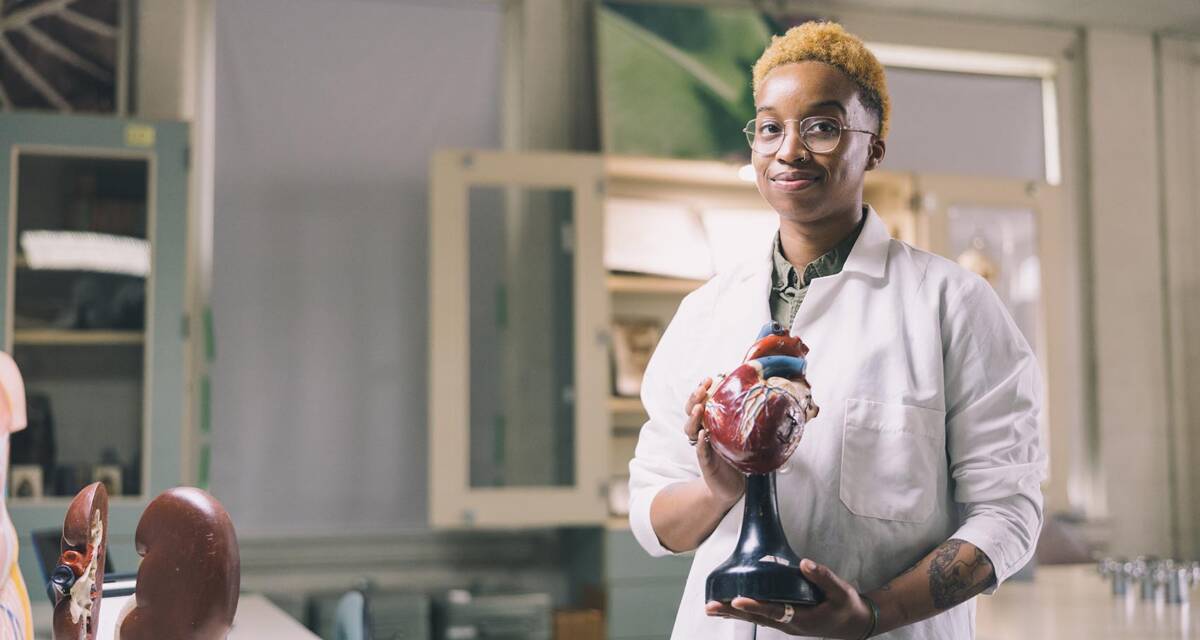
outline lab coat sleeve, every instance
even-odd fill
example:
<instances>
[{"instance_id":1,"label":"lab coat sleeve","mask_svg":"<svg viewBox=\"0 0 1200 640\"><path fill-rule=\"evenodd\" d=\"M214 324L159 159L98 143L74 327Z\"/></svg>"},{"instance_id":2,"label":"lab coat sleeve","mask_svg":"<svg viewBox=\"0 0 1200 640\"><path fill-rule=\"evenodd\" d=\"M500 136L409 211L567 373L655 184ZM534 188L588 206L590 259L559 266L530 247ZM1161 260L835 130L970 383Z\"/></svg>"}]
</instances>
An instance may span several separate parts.
<instances>
[{"instance_id":1,"label":"lab coat sleeve","mask_svg":"<svg viewBox=\"0 0 1200 640\"><path fill-rule=\"evenodd\" d=\"M695 452L683 431L685 402L703 376L696 377L692 365L695 349L703 343L699 330L706 313L704 309L706 294L711 283L685 298L659 342L644 374L640 398L649 417L641 429L634 457L630 463L630 525L635 538L652 557L670 555L674 552L662 545L651 524L650 507L656 495L668 485L701 477Z\"/></svg>"},{"instance_id":2,"label":"lab coat sleeve","mask_svg":"<svg viewBox=\"0 0 1200 640\"><path fill-rule=\"evenodd\" d=\"M1021 568L1033 554L1043 521L1043 500L1040 486L1045 476L1047 463L1040 440L1039 415L1041 408L1042 381L1039 367L1031 349L995 292L983 279L972 274L958 290L947 293L942 325L946 406L947 450L955 500L961 505L962 523L952 537L974 544L990 558L997 578L989 592Z\"/></svg>"}]
</instances>

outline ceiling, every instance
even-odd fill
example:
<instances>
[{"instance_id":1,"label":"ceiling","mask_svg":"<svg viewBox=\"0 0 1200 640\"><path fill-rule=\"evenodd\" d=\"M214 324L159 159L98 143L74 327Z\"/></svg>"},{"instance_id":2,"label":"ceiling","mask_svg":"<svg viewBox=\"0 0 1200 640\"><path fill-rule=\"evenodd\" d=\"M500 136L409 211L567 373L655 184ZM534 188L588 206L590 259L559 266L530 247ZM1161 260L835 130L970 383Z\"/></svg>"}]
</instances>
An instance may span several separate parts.
<instances>
[{"instance_id":1,"label":"ceiling","mask_svg":"<svg viewBox=\"0 0 1200 640\"><path fill-rule=\"evenodd\" d=\"M1081 25L1200 36L1200 0L832 0L828 5L885 10L891 12L907 12L1024 21L1058 25Z\"/></svg>"}]
</instances>

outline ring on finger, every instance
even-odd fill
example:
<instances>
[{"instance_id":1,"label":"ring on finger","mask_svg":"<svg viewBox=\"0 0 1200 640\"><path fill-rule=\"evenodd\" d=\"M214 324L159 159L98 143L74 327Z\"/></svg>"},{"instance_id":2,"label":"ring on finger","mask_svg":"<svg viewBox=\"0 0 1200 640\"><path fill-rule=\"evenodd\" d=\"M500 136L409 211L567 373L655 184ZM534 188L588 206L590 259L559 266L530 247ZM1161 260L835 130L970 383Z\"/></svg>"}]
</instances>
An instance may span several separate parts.
<instances>
[{"instance_id":1,"label":"ring on finger","mask_svg":"<svg viewBox=\"0 0 1200 640\"><path fill-rule=\"evenodd\" d=\"M697 445L698 441L698 439L689 439L689 444L694 447L695 446Z\"/></svg>"},{"instance_id":2,"label":"ring on finger","mask_svg":"<svg viewBox=\"0 0 1200 640\"><path fill-rule=\"evenodd\" d=\"M793 606L790 604L785 604L783 614L775 620L782 624L787 624L793 619L795 611Z\"/></svg>"}]
</instances>

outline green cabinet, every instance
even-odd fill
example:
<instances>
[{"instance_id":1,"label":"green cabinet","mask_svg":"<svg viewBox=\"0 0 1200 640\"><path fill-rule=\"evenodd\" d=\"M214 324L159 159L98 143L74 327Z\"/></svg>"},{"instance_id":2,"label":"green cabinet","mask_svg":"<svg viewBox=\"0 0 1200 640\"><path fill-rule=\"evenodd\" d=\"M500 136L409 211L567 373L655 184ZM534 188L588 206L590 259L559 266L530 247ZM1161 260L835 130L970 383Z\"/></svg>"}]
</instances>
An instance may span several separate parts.
<instances>
[{"instance_id":1,"label":"green cabinet","mask_svg":"<svg viewBox=\"0 0 1200 640\"><path fill-rule=\"evenodd\" d=\"M661 639L670 637L692 560L691 555L651 558L638 544L631 531L624 529L610 529L606 531L605 553L605 586L607 594L607 637L611 640L638 640Z\"/></svg>"},{"instance_id":2,"label":"green cabinet","mask_svg":"<svg viewBox=\"0 0 1200 640\"><path fill-rule=\"evenodd\" d=\"M110 556L117 571L132 570L137 563L131 540L140 514L151 497L179 483L184 465L188 131L187 124L45 114L5 114L0 119L0 261L7 273L0 281L0 297L5 303L0 339L21 368L26 386L29 426L11 437L6 500L20 539L21 568L36 597L42 578L32 546L31 531L59 527L71 497L87 483L104 480L110 491Z\"/></svg>"}]
</instances>

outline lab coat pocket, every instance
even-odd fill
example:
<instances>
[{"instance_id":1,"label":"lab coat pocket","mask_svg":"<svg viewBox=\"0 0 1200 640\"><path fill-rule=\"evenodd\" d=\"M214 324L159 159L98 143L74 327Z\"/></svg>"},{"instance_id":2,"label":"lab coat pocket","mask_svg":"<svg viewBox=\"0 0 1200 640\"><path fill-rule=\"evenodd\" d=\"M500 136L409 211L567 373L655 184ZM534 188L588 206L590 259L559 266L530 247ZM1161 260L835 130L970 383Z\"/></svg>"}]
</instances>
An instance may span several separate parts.
<instances>
[{"instance_id":1,"label":"lab coat pocket","mask_svg":"<svg viewBox=\"0 0 1200 640\"><path fill-rule=\"evenodd\" d=\"M846 401L840 480L840 498L847 508L856 515L903 522L920 523L928 519L936 506L939 469L946 467L944 412L902 404L888 404L853 398Z\"/></svg>"}]
</instances>

